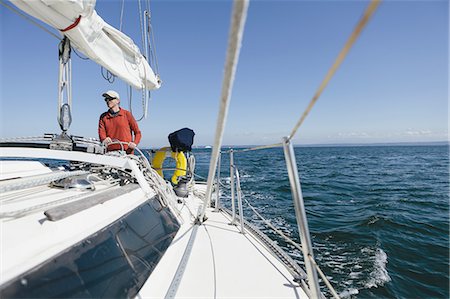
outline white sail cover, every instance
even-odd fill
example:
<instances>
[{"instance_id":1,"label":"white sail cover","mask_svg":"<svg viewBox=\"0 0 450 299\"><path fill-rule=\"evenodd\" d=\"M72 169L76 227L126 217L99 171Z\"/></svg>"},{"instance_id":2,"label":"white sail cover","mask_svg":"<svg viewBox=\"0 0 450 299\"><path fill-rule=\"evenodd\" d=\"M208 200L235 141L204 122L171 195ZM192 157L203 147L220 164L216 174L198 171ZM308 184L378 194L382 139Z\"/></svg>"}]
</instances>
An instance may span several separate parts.
<instances>
[{"instance_id":1,"label":"white sail cover","mask_svg":"<svg viewBox=\"0 0 450 299\"><path fill-rule=\"evenodd\" d=\"M88 57L114 74L135 88L140 89L144 88L149 90L158 89L161 83L136 45L133 40L115 28L106 23L95 11L95 0L11 0L11 2L24 12L38 19L59 30L70 39L71 45Z\"/></svg>"}]
</instances>

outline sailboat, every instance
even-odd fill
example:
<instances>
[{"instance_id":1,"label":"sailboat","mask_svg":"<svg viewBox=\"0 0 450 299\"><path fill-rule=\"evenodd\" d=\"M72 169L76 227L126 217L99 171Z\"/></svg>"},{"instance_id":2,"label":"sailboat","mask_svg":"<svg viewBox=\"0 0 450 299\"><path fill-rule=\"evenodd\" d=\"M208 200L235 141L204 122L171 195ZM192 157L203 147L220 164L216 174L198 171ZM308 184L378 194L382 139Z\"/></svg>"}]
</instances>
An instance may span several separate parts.
<instances>
[{"instance_id":1,"label":"sailboat","mask_svg":"<svg viewBox=\"0 0 450 299\"><path fill-rule=\"evenodd\" d=\"M221 205L219 173L221 140L234 75L238 59L248 1L235 1L233 10L219 117L207 181L195 180L195 158L189 155L181 176L174 180L164 180L142 151L136 148L136 155L128 155L123 151L107 152L105 145L95 139L73 136L68 133L71 121L70 52L73 47L134 88L144 92L160 88L162 82L131 39L107 23L95 12L95 1L32 1L12 0L13 4L22 11L59 30L61 34L58 115L61 132L40 137L3 139L0 143L1 243L0 298L34 297L49 298L83 297L190 298L318 298L324 296L319 285L319 274L334 298L338 296L314 261L293 148L288 137L280 145L284 148L302 244L300 248L305 256L305 270L271 239L243 217L239 171L233 160L233 150L230 149L231 211Z\"/></svg>"}]
</instances>

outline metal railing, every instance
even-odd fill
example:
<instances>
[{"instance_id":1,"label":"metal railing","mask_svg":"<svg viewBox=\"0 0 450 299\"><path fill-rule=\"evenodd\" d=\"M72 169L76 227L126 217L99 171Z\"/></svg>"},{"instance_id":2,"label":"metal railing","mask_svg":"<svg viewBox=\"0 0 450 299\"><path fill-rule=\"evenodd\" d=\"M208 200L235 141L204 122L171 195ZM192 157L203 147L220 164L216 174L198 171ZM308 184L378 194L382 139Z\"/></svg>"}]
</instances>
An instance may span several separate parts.
<instances>
[{"instance_id":1,"label":"metal railing","mask_svg":"<svg viewBox=\"0 0 450 299\"><path fill-rule=\"evenodd\" d=\"M219 207L220 187L220 174L221 158L221 154L219 154L218 158L217 173L216 177L217 183L216 182L217 188L217 194L215 204L215 211L217 212L219 211Z\"/></svg>"},{"instance_id":2,"label":"metal railing","mask_svg":"<svg viewBox=\"0 0 450 299\"><path fill-rule=\"evenodd\" d=\"M242 201L242 193L241 189L239 172L236 166L234 166L234 170L235 172L234 174L236 178L236 187L238 203L239 215L241 227L241 233L244 234L245 234L244 227L243 210ZM235 214L233 220L235 221Z\"/></svg>"},{"instance_id":3,"label":"metal railing","mask_svg":"<svg viewBox=\"0 0 450 299\"><path fill-rule=\"evenodd\" d=\"M235 206L235 190L234 173L235 175L234 168L234 159L233 150L231 150L230 153L230 178L231 190L231 194L232 214L232 219L231 223L234 224L235 222L236 213Z\"/></svg>"},{"instance_id":4,"label":"metal railing","mask_svg":"<svg viewBox=\"0 0 450 299\"><path fill-rule=\"evenodd\" d=\"M312 263L310 257L314 258L306 214L298 172L294 149L288 137L283 138L283 146L287 169L295 208L295 212L299 231L306 270L311 291L313 298L319 298L320 292L316 269Z\"/></svg>"},{"instance_id":5,"label":"metal railing","mask_svg":"<svg viewBox=\"0 0 450 299\"><path fill-rule=\"evenodd\" d=\"M295 155L294 149L289 137L284 137L282 143L273 144L273 145L236 150L232 149L219 153L219 162L222 153L228 153L230 162L230 183L232 215L230 224L237 225L236 204L237 199L240 228L241 233L245 233L244 224L242 198L242 194L239 171L234 162L234 153L252 151L273 148L282 146L283 147L286 164L296 216L301 244L301 246L296 243L283 234L280 235L290 243L294 243L296 248L302 251L309 285L311 298L323 298L320 289L317 271L334 298L340 298L334 289L315 261L312 246L301 187ZM220 207L220 184L218 178L217 189L217 195L215 209L217 212ZM259 213L255 213L267 224L268 222ZM277 230L271 225L268 226L279 234ZM218 172L220 169L220 162L218 166ZM253 209L246 199L247 204ZM216 176L219 178L219 171Z\"/></svg>"}]
</instances>

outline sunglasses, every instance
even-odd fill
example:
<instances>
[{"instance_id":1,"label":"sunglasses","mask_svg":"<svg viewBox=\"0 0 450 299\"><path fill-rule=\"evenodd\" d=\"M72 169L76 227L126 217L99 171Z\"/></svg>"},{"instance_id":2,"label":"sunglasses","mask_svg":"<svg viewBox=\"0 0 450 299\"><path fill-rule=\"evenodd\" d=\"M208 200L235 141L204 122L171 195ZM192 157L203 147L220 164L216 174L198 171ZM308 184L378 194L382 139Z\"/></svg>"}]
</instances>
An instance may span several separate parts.
<instances>
[{"instance_id":1,"label":"sunglasses","mask_svg":"<svg viewBox=\"0 0 450 299\"><path fill-rule=\"evenodd\" d=\"M117 98L106 98L104 99L106 103L107 102L108 102Z\"/></svg>"}]
</instances>

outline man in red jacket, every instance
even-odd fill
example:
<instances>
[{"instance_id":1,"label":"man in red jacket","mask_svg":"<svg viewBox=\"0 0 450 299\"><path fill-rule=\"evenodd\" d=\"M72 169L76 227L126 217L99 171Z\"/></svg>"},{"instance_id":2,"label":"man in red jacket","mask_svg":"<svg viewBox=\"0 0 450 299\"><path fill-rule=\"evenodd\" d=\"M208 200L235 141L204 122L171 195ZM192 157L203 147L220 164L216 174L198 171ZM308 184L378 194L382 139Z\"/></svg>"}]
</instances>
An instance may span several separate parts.
<instances>
[{"instance_id":1,"label":"man in red jacket","mask_svg":"<svg viewBox=\"0 0 450 299\"><path fill-rule=\"evenodd\" d=\"M100 141L104 142L108 147L108 151L115 150L121 150L121 144L109 144L114 141L126 142L123 145L124 150L129 154L133 153L135 148L141 139L141 132L135 119L130 112L120 107L120 96L116 91L110 90L103 94L104 99L109 109L100 116L98 130Z\"/></svg>"}]
</instances>

